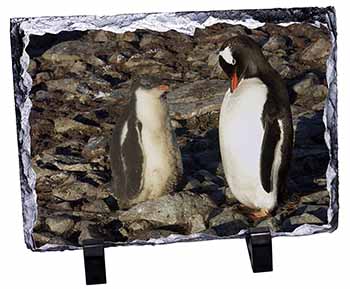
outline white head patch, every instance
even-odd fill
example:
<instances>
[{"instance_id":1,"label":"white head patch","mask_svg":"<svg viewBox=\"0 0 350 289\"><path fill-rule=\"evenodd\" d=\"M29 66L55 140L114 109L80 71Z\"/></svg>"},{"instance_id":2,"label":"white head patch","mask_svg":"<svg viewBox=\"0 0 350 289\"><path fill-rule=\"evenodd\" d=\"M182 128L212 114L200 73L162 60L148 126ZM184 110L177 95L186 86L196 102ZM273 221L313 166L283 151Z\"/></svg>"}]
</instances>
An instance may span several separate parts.
<instances>
[{"instance_id":1,"label":"white head patch","mask_svg":"<svg viewBox=\"0 0 350 289\"><path fill-rule=\"evenodd\" d=\"M220 51L219 55L223 57L223 58L228 64L235 65L236 61L233 57L230 49L228 45L224 50Z\"/></svg>"}]
</instances>

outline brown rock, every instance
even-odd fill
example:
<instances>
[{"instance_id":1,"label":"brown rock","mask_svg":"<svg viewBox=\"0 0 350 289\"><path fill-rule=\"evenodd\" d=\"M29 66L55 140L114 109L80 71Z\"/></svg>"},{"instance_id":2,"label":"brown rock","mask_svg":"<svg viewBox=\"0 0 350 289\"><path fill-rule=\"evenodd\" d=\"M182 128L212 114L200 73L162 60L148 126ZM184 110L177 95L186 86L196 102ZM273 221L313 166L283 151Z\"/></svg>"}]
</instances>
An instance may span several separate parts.
<instances>
[{"instance_id":1,"label":"brown rock","mask_svg":"<svg viewBox=\"0 0 350 289\"><path fill-rule=\"evenodd\" d=\"M45 222L51 232L58 235L62 235L70 231L74 226L74 221L71 219L67 217L55 216L57 217L48 217Z\"/></svg>"}]
</instances>

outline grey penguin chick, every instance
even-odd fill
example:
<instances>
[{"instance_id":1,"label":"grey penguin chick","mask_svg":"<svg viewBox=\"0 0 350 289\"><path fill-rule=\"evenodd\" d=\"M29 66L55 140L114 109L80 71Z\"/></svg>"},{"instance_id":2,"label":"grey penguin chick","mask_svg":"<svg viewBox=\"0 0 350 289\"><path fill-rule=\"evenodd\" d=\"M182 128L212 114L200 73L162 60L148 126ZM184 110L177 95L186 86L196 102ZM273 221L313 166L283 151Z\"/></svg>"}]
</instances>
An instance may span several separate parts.
<instances>
[{"instance_id":1,"label":"grey penguin chick","mask_svg":"<svg viewBox=\"0 0 350 289\"><path fill-rule=\"evenodd\" d=\"M226 179L232 192L241 203L257 211L251 216L257 218L264 217L276 207L279 201L285 200L287 196L286 188L287 176L293 148L293 130L291 110L286 86L280 76L271 66L265 58L258 44L246 36L237 36L224 43L219 53L219 64L230 79L230 85L226 93L221 107L219 125L219 135L220 149Z\"/></svg>"},{"instance_id":2,"label":"grey penguin chick","mask_svg":"<svg viewBox=\"0 0 350 289\"><path fill-rule=\"evenodd\" d=\"M112 175L112 190L118 201L118 204L121 209L127 209L134 205L144 201L158 198L163 195L175 191L181 181L183 172L183 168L181 156L176 140L175 134L171 124L166 97L169 87L163 84L160 80L153 78L134 79L130 93L130 100L124 113L116 122L112 135L110 146L110 155Z\"/></svg>"}]
</instances>

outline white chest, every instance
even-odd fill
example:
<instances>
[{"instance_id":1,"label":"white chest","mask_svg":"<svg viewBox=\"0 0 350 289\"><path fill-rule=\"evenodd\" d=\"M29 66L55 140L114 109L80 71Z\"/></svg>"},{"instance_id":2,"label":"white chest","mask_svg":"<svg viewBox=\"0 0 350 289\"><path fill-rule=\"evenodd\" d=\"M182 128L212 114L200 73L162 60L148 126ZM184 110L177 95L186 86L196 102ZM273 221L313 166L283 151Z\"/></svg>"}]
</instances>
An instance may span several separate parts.
<instances>
[{"instance_id":1,"label":"white chest","mask_svg":"<svg viewBox=\"0 0 350 289\"><path fill-rule=\"evenodd\" d=\"M172 145L171 140L171 136L167 122L170 122L166 109L160 102L159 100L147 99L146 101L138 100L137 103L137 117L142 124L142 129L141 134L144 162L144 168L143 172L144 186L145 190L155 195L162 191L167 180L172 173L171 170L171 151Z\"/></svg>"},{"instance_id":2,"label":"white chest","mask_svg":"<svg viewBox=\"0 0 350 289\"><path fill-rule=\"evenodd\" d=\"M229 89L224 98L220 114L219 132L220 142L220 147L225 175L232 192L236 196L239 201L248 206L253 207L259 206L259 199L264 198L269 198L269 194L264 191L260 179L260 163L261 149L264 131L261 119L265 103L267 99L267 86L257 78L253 78L242 81L232 95Z\"/></svg>"}]
</instances>

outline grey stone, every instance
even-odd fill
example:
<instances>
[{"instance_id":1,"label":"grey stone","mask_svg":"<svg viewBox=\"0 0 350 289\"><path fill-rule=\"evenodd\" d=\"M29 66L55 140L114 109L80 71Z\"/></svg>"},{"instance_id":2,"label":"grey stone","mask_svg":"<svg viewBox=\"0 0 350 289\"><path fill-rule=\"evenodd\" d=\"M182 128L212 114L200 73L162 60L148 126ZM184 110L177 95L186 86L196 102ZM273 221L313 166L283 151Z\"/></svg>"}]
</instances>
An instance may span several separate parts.
<instances>
[{"instance_id":1,"label":"grey stone","mask_svg":"<svg viewBox=\"0 0 350 289\"><path fill-rule=\"evenodd\" d=\"M224 193L226 201L226 203L231 204L237 203L238 201L234 195L233 194L230 188L229 187L225 187L224 189Z\"/></svg>"},{"instance_id":2,"label":"grey stone","mask_svg":"<svg viewBox=\"0 0 350 289\"><path fill-rule=\"evenodd\" d=\"M74 131L81 132L88 134L99 134L102 130L98 127L93 126L89 125L86 125L72 119L67 118L63 117L61 117L54 120L56 133L66 133L70 131Z\"/></svg>"},{"instance_id":3,"label":"grey stone","mask_svg":"<svg viewBox=\"0 0 350 289\"><path fill-rule=\"evenodd\" d=\"M201 186L201 182L198 180L194 178L189 178L188 181L189 182L185 185L184 190L195 190L200 188Z\"/></svg>"},{"instance_id":4,"label":"grey stone","mask_svg":"<svg viewBox=\"0 0 350 289\"><path fill-rule=\"evenodd\" d=\"M215 230L217 236L232 236L238 234L241 230L246 229L249 227L248 225L240 220L237 220L221 224L211 228Z\"/></svg>"},{"instance_id":5,"label":"grey stone","mask_svg":"<svg viewBox=\"0 0 350 289\"><path fill-rule=\"evenodd\" d=\"M84 242L84 241L93 239L96 240L104 240L103 236L99 230L95 227L99 225L94 222L90 221L84 221L86 220L78 222L75 226L73 230L79 233L78 242L78 244L82 246Z\"/></svg>"},{"instance_id":6,"label":"grey stone","mask_svg":"<svg viewBox=\"0 0 350 289\"><path fill-rule=\"evenodd\" d=\"M94 136L89 138L88 142L84 147L82 151L82 156L87 159L87 160L96 162L101 158L105 157L106 153L107 155L106 149L107 143L108 145L108 140L103 136Z\"/></svg>"},{"instance_id":7,"label":"grey stone","mask_svg":"<svg viewBox=\"0 0 350 289\"><path fill-rule=\"evenodd\" d=\"M58 211L70 211L72 210L72 206L70 202L61 202L57 203L51 203L47 204L47 208L50 209Z\"/></svg>"},{"instance_id":8,"label":"grey stone","mask_svg":"<svg viewBox=\"0 0 350 289\"><path fill-rule=\"evenodd\" d=\"M192 234L201 232L205 230L206 230L205 220L204 219L202 215L199 214L191 216L189 220L190 226L189 232Z\"/></svg>"},{"instance_id":9,"label":"grey stone","mask_svg":"<svg viewBox=\"0 0 350 289\"><path fill-rule=\"evenodd\" d=\"M325 61L326 57L328 57L328 56L330 52L331 44L329 40L324 38L319 38L317 41L313 42L303 50L301 57L302 61L314 62L321 61L319 60Z\"/></svg>"},{"instance_id":10,"label":"grey stone","mask_svg":"<svg viewBox=\"0 0 350 289\"><path fill-rule=\"evenodd\" d=\"M54 217L48 217L45 222L51 232L58 235L62 235L70 231L74 226L74 221L71 219L67 217L63 217L58 216Z\"/></svg>"},{"instance_id":11,"label":"grey stone","mask_svg":"<svg viewBox=\"0 0 350 289\"><path fill-rule=\"evenodd\" d=\"M52 191L52 195L59 199L67 201L76 201L85 198L91 199L95 199L99 198L101 199L109 196L110 192L108 191L106 187L101 186L97 188L90 184L77 181L75 177L71 176L66 180L59 186L55 187Z\"/></svg>"},{"instance_id":12,"label":"grey stone","mask_svg":"<svg viewBox=\"0 0 350 289\"><path fill-rule=\"evenodd\" d=\"M109 207L108 206L103 200L96 200L94 201L85 203L81 208L82 211L90 212L95 213L109 213L110 211Z\"/></svg>"},{"instance_id":13,"label":"grey stone","mask_svg":"<svg viewBox=\"0 0 350 289\"><path fill-rule=\"evenodd\" d=\"M214 111L219 111L221 106L222 100L227 89L227 82L222 80L201 80L188 84L184 85L169 93L167 98L171 117L179 120L183 119L187 119Z\"/></svg>"},{"instance_id":14,"label":"grey stone","mask_svg":"<svg viewBox=\"0 0 350 289\"><path fill-rule=\"evenodd\" d=\"M308 73L305 78L300 81L293 86L293 90L298 94L305 95L305 94L309 94L310 90L311 87L317 83L318 79L318 77L313 73Z\"/></svg>"},{"instance_id":15,"label":"grey stone","mask_svg":"<svg viewBox=\"0 0 350 289\"><path fill-rule=\"evenodd\" d=\"M269 40L264 44L263 48L264 50L273 51L271 52L275 51L279 49L283 49L283 50L287 48L287 42L285 37L276 35L274 35L269 38Z\"/></svg>"},{"instance_id":16,"label":"grey stone","mask_svg":"<svg viewBox=\"0 0 350 289\"><path fill-rule=\"evenodd\" d=\"M138 240L145 240L156 239L165 238L171 235L172 234L174 234L174 232L167 230L158 229L158 230L141 231L137 232L136 232L130 236L129 237L129 241Z\"/></svg>"},{"instance_id":17,"label":"grey stone","mask_svg":"<svg viewBox=\"0 0 350 289\"><path fill-rule=\"evenodd\" d=\"M276 218L272 217L269 218L264 220L257 224L256 227L267 227L271 229L271 231L276 232L280 230L280 227L279 222Z\"/></svg>"},{"instance_id":18,"label":"grey stone","mask_svg":"<svg viewBox=\"0 0 350 289\"><path fill-rule=\"evenodd\" d=\"M119 218L123 223L130 224L135 222L146 221L152 224L153 228L168 226L176 226L181 227L188 232L190 233L193 224L196 228L197 225L191 223L191 218L197 215L201 215L205 220L209 212L216 206L206 195L199 195L185 191L177 193L173 195L166 195L154 200L150 200L139 204L131 208L127 211L121 212ZM196 223L199 220L195 219Z\"/></svg>"},{"instance_id":19,"label":"grey stone","mask_svg":"<svg viewBox=\"0 0 350 289\"><path fill-rule=\"evenodd\" d=\"M316 192L308 195L303 196L300 198L300 202L304 204L310 204L322 202L322 203L329 202L329 193L327 190L323 190L323 191Z\"/></svg>"},{"instance_id":20,"label":"grey stone","mask_svg":"<svg viewBox=\"0 0 350 289\"><path fill-rule=\"evenodd\" d=\"M289 219L291 225L311 224L321 224L324 222L318 218L317 217L313 215L308 213L305 213L299 216L294 216Z\"/></svg>"},{"instance_id":21,"label":"grey stone","mask_svg":"<svg viewBox=\"0 0 350 289\"><path fill-rule=\"evenodd\" d=\"M234 207L228 207L223 209L222 210L222 211L213 217L209 219L209 227L215 227L222 224L231 222L236 221L240 221L246 225L248 226L248 222L247 218L243 215L237 212L237 209Z\"/></svg>"}]
</instances>

